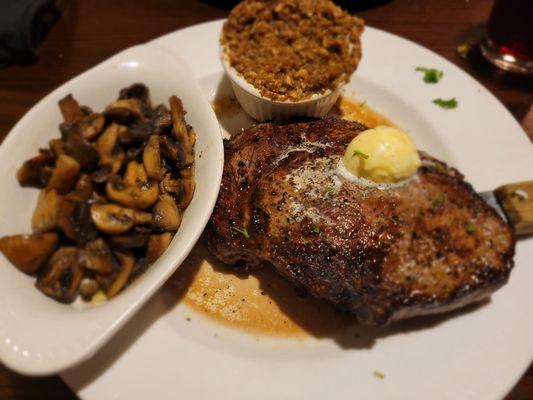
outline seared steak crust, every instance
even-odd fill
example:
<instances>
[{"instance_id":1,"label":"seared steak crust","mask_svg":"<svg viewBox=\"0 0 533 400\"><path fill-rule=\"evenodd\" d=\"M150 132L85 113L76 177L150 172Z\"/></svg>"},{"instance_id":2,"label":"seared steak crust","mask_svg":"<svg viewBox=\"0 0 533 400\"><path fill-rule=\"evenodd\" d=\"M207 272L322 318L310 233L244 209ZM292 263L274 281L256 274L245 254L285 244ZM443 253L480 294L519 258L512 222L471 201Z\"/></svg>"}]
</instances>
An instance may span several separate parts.
<instances>
[{"instance_id":1,"label":"seared steak crust","mask_svg":"<svg viewBox=\"0 0 533 400\"><path fill-rule=\"evenodd\" d=\"M400 319L450 310L484 298L506 282L513 264L514 240L509 226L477 195L459 172L428 156L422 154L423 164L416 175L404 184L386 188L367 187L338 175L336 167L347 145L365 126L331 117L313 122L285 125L261 124L237 134L225 143L225 165L220 193L209 227L208 238L210 251L224 263L254 265L269 262L285 277L314 296L328 300L353 312L361 323L382 325Z\"/></svg>"}]
</instances>

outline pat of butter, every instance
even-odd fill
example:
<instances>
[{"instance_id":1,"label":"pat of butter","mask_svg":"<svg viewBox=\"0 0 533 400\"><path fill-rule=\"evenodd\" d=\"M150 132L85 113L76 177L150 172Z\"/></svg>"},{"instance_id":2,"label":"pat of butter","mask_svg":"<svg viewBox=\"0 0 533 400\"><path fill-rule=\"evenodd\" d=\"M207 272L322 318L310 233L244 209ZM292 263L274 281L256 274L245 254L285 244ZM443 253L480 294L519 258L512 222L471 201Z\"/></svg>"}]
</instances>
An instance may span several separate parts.
<instances>
[{"instance_id":1,"label":"pat of butter","mask_svg":"<svg viewBox=\"0 0 533 400\"><path fill-rule=\"evenodd\" d=\"M404 132L396 128L387 126L379 126L362 132L353 139L346 149L343 159L344 166L353 175L381 183L388 183L397 182L406 179L415 173L420 166L421 162L416 146L410 137Z\"/></svg>"}]
</instances>

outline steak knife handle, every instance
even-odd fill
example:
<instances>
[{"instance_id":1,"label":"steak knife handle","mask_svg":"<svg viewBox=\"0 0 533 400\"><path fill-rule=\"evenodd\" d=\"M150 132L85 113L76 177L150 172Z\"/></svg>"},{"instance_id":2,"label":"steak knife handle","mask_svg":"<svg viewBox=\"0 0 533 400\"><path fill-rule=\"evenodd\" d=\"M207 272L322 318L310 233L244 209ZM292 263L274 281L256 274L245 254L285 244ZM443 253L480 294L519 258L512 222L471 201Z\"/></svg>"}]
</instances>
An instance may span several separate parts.
<instances>
[{"instance_id":1,"label":"steak knife handle","mask_svg":"<svg viewBox=\"0 0 533 400\"><path fill-rule=\"evenodd\" d=\"M501 186L495 190L495 194L503 209L516 235L529 235L533 234L533 181L525 181Z\"/></svg>"}]
</instances>

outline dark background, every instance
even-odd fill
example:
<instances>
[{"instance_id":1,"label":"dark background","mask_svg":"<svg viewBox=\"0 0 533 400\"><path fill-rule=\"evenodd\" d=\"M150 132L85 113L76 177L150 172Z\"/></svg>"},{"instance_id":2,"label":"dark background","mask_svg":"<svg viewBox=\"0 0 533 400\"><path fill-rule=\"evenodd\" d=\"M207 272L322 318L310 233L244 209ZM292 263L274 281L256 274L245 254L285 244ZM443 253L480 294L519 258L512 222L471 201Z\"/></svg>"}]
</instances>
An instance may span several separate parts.
<instances>
[{"instance_id":1,"label":"dark background","mask_svg":"<svg viewBox=\"0 0 533 400\"><path fill-rule=\"evenodd\" d=\"M41 98L66 81L127 47L148 41L169 32L195 24L225 17L235 1L196 0L78 0L61 2L68 5L62 16L52 28L38 54L38 60L34 65L0 68L0 142L16 122ZM492 0L396 0L392 1L352 0L337 1L343 7L363 17L369 25L403 36L433 50L465 70L487 87L515 116L533 141L533 82L531 78L503 73L484 61L477 50L471 51L466 61L456 54L456 46L466 40L477 40L482 33L492 5ZM0 366L0 399L76 399L58 377L42 378L28 378L12 373ZM506 400L533 400L533 368L530 368ZM505 140L505 132L502 132L502 144Z\"/></svg>"}]
</instances>

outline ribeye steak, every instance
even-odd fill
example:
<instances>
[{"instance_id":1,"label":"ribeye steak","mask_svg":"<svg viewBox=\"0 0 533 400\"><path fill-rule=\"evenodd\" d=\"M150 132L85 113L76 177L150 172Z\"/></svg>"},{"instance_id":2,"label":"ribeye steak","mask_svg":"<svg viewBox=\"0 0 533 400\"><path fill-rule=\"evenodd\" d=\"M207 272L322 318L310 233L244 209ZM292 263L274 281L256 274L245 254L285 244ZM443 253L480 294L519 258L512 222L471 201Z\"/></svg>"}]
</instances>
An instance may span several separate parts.
<instances>
[{"instance_id":1,"label":"ribeye steak","mask_svg":"<svg viewBox=\"0 0 533 400\"><path fill-rule=\"evenodd\" d=\"M417 174L402 185L385 188L371 187L346 179L337 173L337 166L348 143L366 127L356 123L330 117L312 122L282 125L261 124L236 134L225 145L225 165L220 193L208 230L209 250L224 263L252 266L267 263L273 265L284 277L316 297L328 300L354 313L360 323L382 325L405 318L451 310L482 299L500 287L507 281L513 264L514 238L508 225L474 191L458 171L422 153L423 163Z\"/></svg>"}]
</instances>

